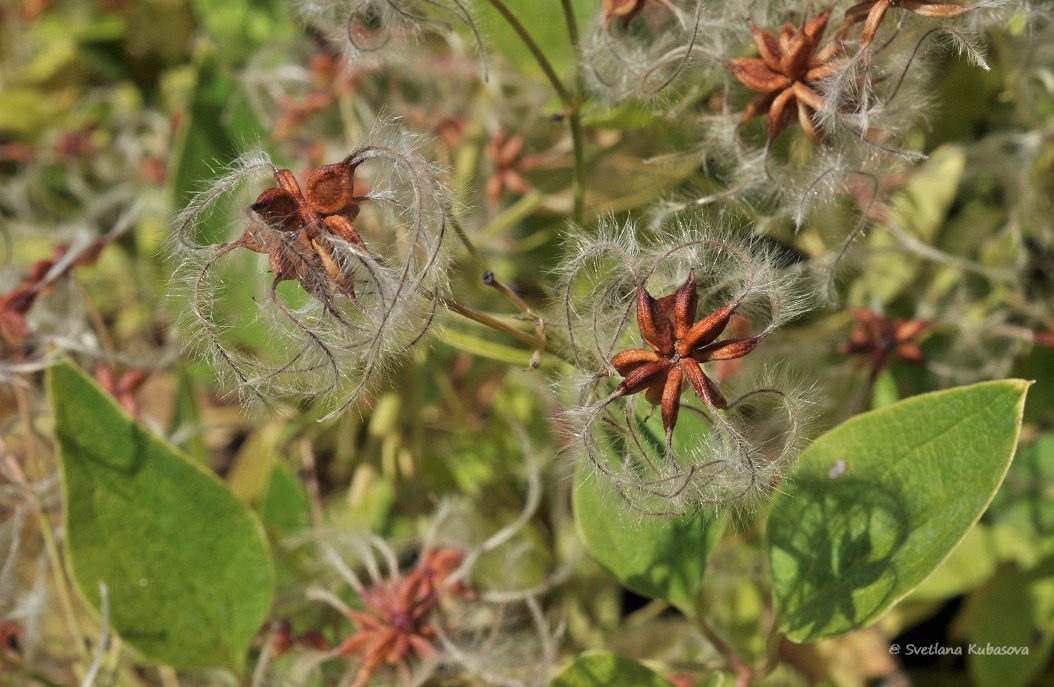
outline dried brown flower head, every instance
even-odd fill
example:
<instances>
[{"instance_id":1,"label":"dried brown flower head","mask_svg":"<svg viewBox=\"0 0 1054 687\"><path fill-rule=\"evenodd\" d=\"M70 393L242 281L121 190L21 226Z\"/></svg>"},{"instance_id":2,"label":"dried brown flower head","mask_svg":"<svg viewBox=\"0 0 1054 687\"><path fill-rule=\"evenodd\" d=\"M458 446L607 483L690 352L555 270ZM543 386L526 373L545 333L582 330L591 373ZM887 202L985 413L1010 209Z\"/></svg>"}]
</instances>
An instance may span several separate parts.
<instances>
[{"instance_id":1,"label":"dried brown flower head","mask_svg":"<svg viewBox=\"0 0 1054 687\"><path fill-rule=\"evenodd\" d=\"M339 646L338 654L358 659L359 665L352 687L364 687L380 668L386 665L394 666L396 671L409 674L411 664L436 653L436 631L431 625L433 612L438 605L442 593L466 594L467 590L459 584L444 589L444 583L465 561L465 553L458 549L443 548L428 550L414 569L404 577L395 576L392 580L378 582L367 588L360 595L365 609L350 611L348 615L358 629Z\"/></svg>"},{"instance_id":2,"label":"dried brown flower head","mask_svg":"<svg viewBox=\"0 0 1054 687\"><path fill-rule=\"evenodd\" d=\"M355 301L354 280L345 266L341 265L328 243L320 240L323 232L336 236L365 252L366 246L352 222L359 213L359 198L354 195L354 167L350 157L341 162L320 167L313 172L307 182L307 194L303 192L293 173L287 169L276 169L273 176L278 185L264 191L251 206L252 215L240 240L233 245L268 255L275 283L293 279L298 281L305 291L328 303L336 291Z\"/></svg>"},{"instance_id":3,"label":"dried brown flower head","mask_svg":"<svg viewBox=\"0 0 1054 687\"><path fill-rule=\"evenodd\" d=\"M270 407L279 396L317 399L335 414L343 411L405 351L419 341L434 322L439 300L447 287L445 237L448 197L434 167L419 153L419 139L391 120L378 120L369 136L370 140L336 163L317 166L302 183L289 169L280 169L262 152L248 152L232 162L228 171L194 198L176 220L175 248L182 260L177 277L190 307L185 308L185 330L246 398ZM262 345L243 346L237 336L260 322L270 329L271 335ZM264 172L273 182L272 188L255 189L250 203L243 194ZM252 310L229 306L230 297L254 301ZM228 259L251 251L260 254L267 262ZM367 210L369 234L360 234L360 209ZM231 275L242 283L236 291L228 288ZM245 212L232 213L233 208L248 205Z\"/></svg>"},{"instance_id":4,"label":"dried brown flower head","mask_svg":"<svg viewBox=\"0 0 1054 687\"><path fill-rule=\"evenodd\" d=\"M613 393L614 398L644 391L646 399L654 405L661 405L667 448L671 445L673 432L679 412L682 384L685 379L702 402L712 411L727 408L728 402L701 367L702 363L741 358L755 349L767 334L741 339L716 340L725 329L740 303L736 302L720 307L702 319L696 320L698 299L693 269L684 283L674 293L656 300L642 285L637 288L637 322L643 340L650 348L629 349L612 356L611 363L624 378Z\"/></svg>"},{"instance_id":5,"label":"dried brown flower head","mask_svg":"<svg viewBox=\"0 0 1054 687\"><path fill-rule=\"evenodd\" d=\"M537 156L524 156L523 151L526 141L522 134L511 135L501 132L491 138L486 147L485 154L493 166L493 171L486 184L486 196L489 203L496 207L500 202L505 188L516 194L523 195L529 193L532 187L523 174L538 167L541 159Z\"/></svg>"},{"instance_id":6,"label":"dried brown flower head","mask_svg":"<svg viewBox=\"0 0 1054 687\"><path fill-rule=\"evenodd\" d=\"M745 122L768 113L768 137L770 141L787 129L795 117L811 141L818 143L820 138L813 121L813 114L824 107L824 100L818 86L820 81L835 74L842 61L835 58L841 47L840 41L832 40L821 48L820 44L831 15L831 9L826 9L798 27L787 21L777 35L751 25L753 39L759 53L760 58L738 58L728 61L728 68L739 81L758 94L747 106L741 121Z\"/></svg>"},{"instance_id":7,"label":"dried brown flower head","mask_svg":"<svg viewBox=\"0 0 1054 687\"><path fill-rule=\"evenodd\" d=\"M93 265L103 250L117 235L112 233L97 239L71 255L67 246L56 245L53 249L53 258L37 260L28 267L18 287L0 295L0 345L0 351L12 352L6 349L17 349L34 335L26 319L36 302L50 292L77 267Z\"/></svg>"},{"instance_id":8,"label":"dried brown flower head","mask_svg":"<svg viewBox=\"0 0 1054 687\"><path fill-rule=\"evenodd\" d=\"M903 319L891 320L870 310L862 309L851 312L855 325L848 341L837 347L840 354L862 356L861 363L865 365L869 361L871 366L870 379L873 382L888 363L891 357L895 356L905 361L917 364L923 363L925 359L924 355L916 340L929 325L926 321L913 319L909 320Z\"/></svg>"}]
</instances>

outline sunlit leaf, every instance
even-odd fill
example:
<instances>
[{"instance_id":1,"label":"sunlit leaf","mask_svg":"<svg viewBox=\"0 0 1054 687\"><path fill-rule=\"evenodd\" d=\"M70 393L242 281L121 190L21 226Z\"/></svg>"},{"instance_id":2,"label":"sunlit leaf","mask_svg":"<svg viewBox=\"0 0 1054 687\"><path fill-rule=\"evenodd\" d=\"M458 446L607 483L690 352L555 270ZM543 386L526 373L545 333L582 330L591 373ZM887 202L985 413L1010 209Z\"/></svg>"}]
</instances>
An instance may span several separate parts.
<instances>
[{"instance_id":1,"label":"sunlit leaf","mask_svg":"<svg viewBox=\"0 0 1054 687\"><path fill-rule=\"evenodd\" d=\"M817 439L803 454L800 468L774 497L768 527L768 546L779 628L797 642L840 636L876 621L935 570L955 548L984 511L1004 477L1016 447L1027 382L1009 379L918 396L853 418Z\"/></svg>"},{"instance_id":2,"label":"sunlit leaf","mask_svg":"<svg viewBox=\"0 0 1054 687\"><path fill-rule=\"evenodd\" d=\"M854 284L852 298L853 302L864 303L876 298L882 302L890 302L910 283L922 263L922 258L912 253L904 243L904 237L895 235L899 233L918 242L929 245L936 239L952 204L965 167L965 152L959 147L948 146L935 151L928 160L919 167L905 186L899 190L891 202L887 229L875 228L868 237L869 254L866 270Z\"/></svg>"}]
</instances>

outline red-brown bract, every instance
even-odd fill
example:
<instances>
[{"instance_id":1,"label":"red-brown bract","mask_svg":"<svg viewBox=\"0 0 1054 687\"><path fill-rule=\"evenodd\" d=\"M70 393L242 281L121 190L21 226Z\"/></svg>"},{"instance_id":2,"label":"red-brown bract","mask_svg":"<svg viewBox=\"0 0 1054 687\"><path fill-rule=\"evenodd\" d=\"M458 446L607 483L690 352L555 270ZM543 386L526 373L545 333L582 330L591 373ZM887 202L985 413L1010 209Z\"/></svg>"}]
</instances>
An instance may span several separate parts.
<instances>
[{"instance_id":1,"label":"red-brown bract","mask_svg":"<svg viewBox=\"0 0 1054 687\"><path fill-rule=\"evenodd\" d=\"M637 290L637 320L642 339L650 348L629 349L612 356L611 363L624 379L613 393L612 399L644 391L647 400L654 405L661 405L667 448L671 446L673 432L679 412L682 383L685 378L702 402L712 411L727 408L728 402L709 377L702 371L701 363L741 358L754 350L767 334L741 339L716 340L724 330L741 302L737 300L696 321L698 301L697 285L693 269L684 283L674 293L656 300L641 284Z\"/></svg>"},{"instance_id":2,"label":"red-brown bract","mask_svg":"<svg viewBox=\"0 0 1054 687\"><path fill-rule=\"evenodd\" d=\"M835 74L841 62L835 58L842 44L834 39L821 49L820 42L832 14L830 8L814 16L800 28L786 21L777 35L751 25L751 32L760 58L737 58L729 61L728 68L739 81L758 94L748 105L742 117L743 122L768 113L768 138L774 139L790 126L796 112L798 122L810 140L816 143L821 139L812 120L814 113L824 108L824 100L817 86L818 82Z\"/></svg>"}]
</instances>

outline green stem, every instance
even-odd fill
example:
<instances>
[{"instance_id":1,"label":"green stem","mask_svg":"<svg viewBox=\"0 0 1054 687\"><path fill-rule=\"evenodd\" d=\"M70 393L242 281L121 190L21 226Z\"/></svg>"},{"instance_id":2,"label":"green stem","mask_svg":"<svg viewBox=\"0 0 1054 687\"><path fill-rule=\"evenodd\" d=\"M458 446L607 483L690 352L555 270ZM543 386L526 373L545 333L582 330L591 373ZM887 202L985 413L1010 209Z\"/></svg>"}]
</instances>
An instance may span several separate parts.
<instances>
[{"instance_id":1,"label":"green stem","mask_svg":"<svg viewBox=\"0 0 1054 687\"><path fill-rule=\"evenodd\" d=\"M450 223L454 230L455 234L466 249L475 259L485 271L490 271L489 266L479 250L474 244L456 219L451 215Z\"/></svg>"},{"instance_id":2,"label":"green stem","mask_svg":"<svg viewBox=\"0 0 1054 687\"><path fill-rule=\"evenodd\" d=\"M582 224L585 212L585 197L586 169L584 157L584 139L579 108L577 106L568 117L572 136L572 143L575 161L573 195L574 206L573 217L576 223Z\"/></svg>"},{"instance_id":3,"label":"green stem","mask_svg":"<svg viewBox=\"0 0 1054 687\"><path fill-rule=\"evenodd\" d=\"M488 0L493 7L500 13L519 36L525 45L530 51L541 68L551 83L559 98L569 109L573 107L573 98L561 81L552 65L536 42L516 16L509 9L502 0Z\"/></svg>"},{"instance_id":4,"label":"green stem","mask_svg":"<svg viewBox=\"0 0 1054 687\"><path fill-rule=\"evenodd\" d=\"M575 67L575 98L568 115L575 161L573 194L574 206L573 217L576 223L581 224L584 218L586 175L585 156L585 145L581 119L582 94L584 90L580 67ZM564 15L570 42L578 66L581 61L580 38L576 19L571 0L561 0Z\"/></svg>"},{"instance_id":5,"label":"green stem","mask_svg":"<svg viewBox=\"0 0 1054 687\"><path fill-rule=\"evenodd\" d=\"M33 505L49 561L49 565L53 578L53 582L71 637L82 659L90 661L91 657L87 650L68 587L61 556L53 534L49 517L43 505L32 491L27 480L23 486L29 499ZM44 474L44 469L36 452L32 414L25 386L16 383L14 387L17 403L25 434L25 449L27 456L27 463L33 467L36 472L36 478L41 479Z\"/></svg>"},{"instance_id":6,"label":"green stem","mask_svg":"<svg viewBox=\"0 0 1054 687\"><path fill-rule=\"evenodd\" d=\"M487 225L480 232L484 241L497 237L523 221L542 205L547 195L541 190L535 189L522 197L499 214Z\"/></svg>"},{"instance_id":7,"label":"green stem","mask_svg":"<svg viewBox=\"0 0 1054 687\"><path fill-rule=\"evenodd\" d=\"M91 658L84 643L84 639L77 620L76 614L63 571L61 556L52 532L50 522L41 505L36 514L49 561L49 566L53 576L53 584L65 617L67 629L71 634L76 648L82 659L89 661Z\"/></svg>"},{"instance_id":8,"label":"green stem","mask_svg":"<svg viewBox=\"0 0 1054 687\"><path fill-rule=\"evenodd\" d=\"M570 42L577 55L579 43L579 34L571 0L561 0L564 14L569 34Z\"/></svg>"},{"instance_id":9,"label":"green stem","mask_svg":"<svg viewBox=\"0 0 1054 687\"><path fill-rule=\"evenodd\" d=\"M703 635L727 663L727 668L735 674L734 687L746 687L753 676L753 671L750 667L706 620L699 614L697 625Z\"/></svg>"},{"instance_id":10,"label":"green stem","mask_svg":"<svg viewBox=\"0 0 1054 687\"><path fill-rule=\"evenodd\" d=\"M536 348L542 341L537 337L514 328L487 314L476 310L451 299L445 298L440 298L439 303L452 312L524 342Z\"/></svg>"}]
</instances>

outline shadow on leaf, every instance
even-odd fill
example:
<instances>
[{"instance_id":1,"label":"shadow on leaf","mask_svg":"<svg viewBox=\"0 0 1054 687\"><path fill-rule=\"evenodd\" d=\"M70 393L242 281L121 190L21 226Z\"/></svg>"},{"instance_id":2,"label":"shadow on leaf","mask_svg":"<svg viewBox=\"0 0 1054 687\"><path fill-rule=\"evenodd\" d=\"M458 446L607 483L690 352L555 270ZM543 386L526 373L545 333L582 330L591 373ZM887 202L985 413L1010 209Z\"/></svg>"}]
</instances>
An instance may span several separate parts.
<instances>
[{"instance_id":1,"label":"shadow on leaf","mask_svg":"<svg viewBox=\"0 0 1054 687\"><path fill-rule=\"evenodd\" d=\"M781 617L781 629L797 638L819 638L840 635L868 624L890 603L897 587L898 572L891 559L905 541L908 533L908 514L897 494L872 482L843 475L835 478L806 475L796 487L803 496L791 502L770 518L769 533L773 582Z\"/></svg>"}]
</instances>

